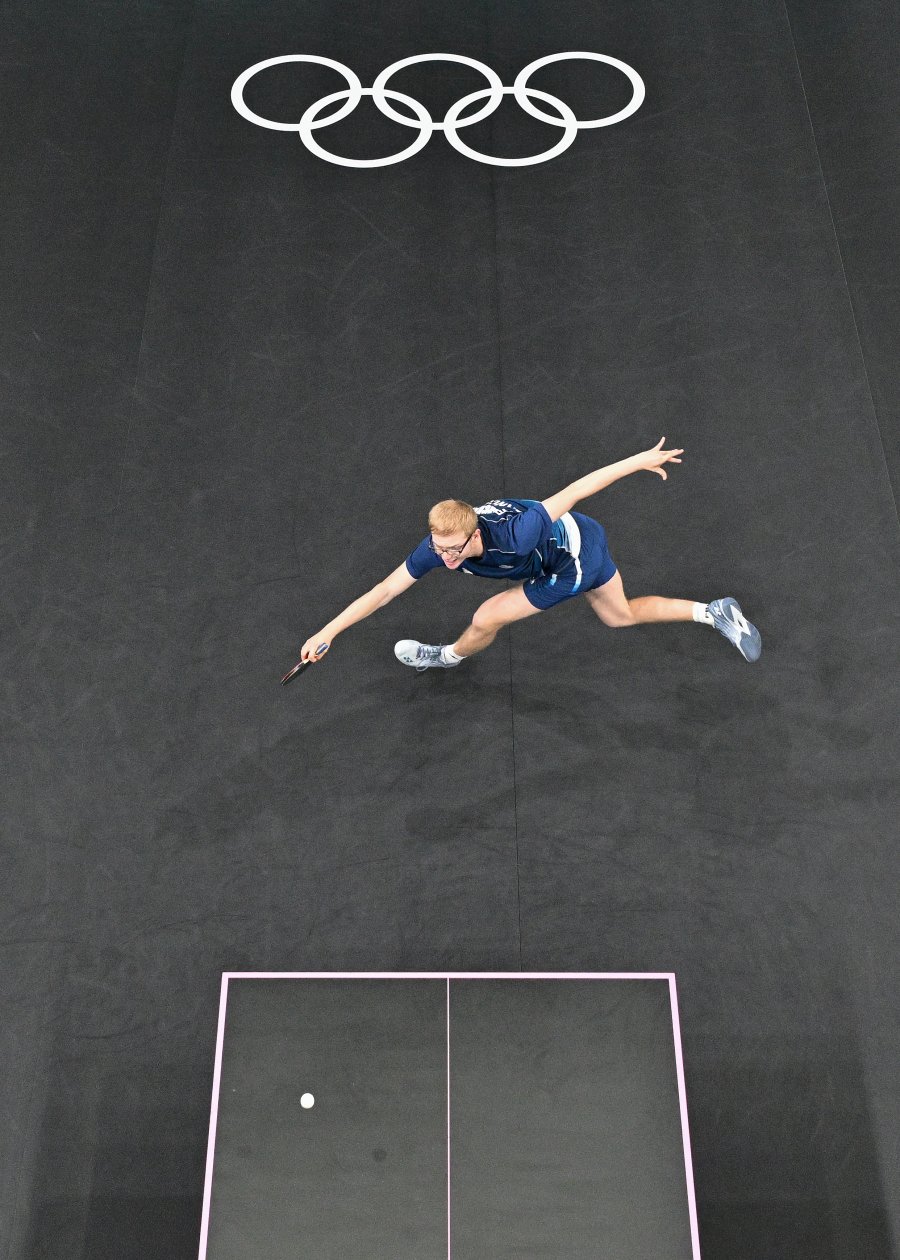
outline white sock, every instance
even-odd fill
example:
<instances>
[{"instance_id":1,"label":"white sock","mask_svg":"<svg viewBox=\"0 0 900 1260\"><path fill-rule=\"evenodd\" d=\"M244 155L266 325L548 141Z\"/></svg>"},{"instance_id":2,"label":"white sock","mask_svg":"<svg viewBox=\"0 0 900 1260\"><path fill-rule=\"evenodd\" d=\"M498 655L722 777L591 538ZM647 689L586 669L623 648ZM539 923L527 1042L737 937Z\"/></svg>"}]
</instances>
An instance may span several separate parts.
<instances>
[{"instance_id":1,"label":"white sock","mask_svg":"<svg viewBox=\"0 0 900 1260\"><path fill-rule=\"evenodd\" d=\"M693 620L711 625L715 624L712 616L709 612L706 604L695 602L693 606Z\"/></svg>"},{"instance_id":2,"label":"white sock","mask_svg":"<svg viewBox=\"0 0 900 1260\"><path fill-rule=\"evenodd\" d=\"M442 646L441 653L441 660L447 665L453 666L458 665L466 658L454 652L451 645Z\"/></svg>"}]
</instances>

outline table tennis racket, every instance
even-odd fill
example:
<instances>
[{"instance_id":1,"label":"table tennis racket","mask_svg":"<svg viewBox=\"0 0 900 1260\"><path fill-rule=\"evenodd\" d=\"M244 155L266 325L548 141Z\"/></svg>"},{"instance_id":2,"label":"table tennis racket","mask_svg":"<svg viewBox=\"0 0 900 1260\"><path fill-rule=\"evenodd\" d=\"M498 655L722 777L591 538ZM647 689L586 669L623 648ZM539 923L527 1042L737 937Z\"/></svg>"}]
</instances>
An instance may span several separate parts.
<instances>
[{"instance_id":1,"label":"table tennis racket","mask_svg":"<svg viewBox=\"0 0 900 1260\"><path fill-rule=\"evenodd\" d=\"M301 660L286 674L281 678L281 685L284 685L291 681L305 671L314 662L311 660ZM316 660L328 651L330 644L324 643L318 646L315 653Z\"/></svg>"}]
</instances>

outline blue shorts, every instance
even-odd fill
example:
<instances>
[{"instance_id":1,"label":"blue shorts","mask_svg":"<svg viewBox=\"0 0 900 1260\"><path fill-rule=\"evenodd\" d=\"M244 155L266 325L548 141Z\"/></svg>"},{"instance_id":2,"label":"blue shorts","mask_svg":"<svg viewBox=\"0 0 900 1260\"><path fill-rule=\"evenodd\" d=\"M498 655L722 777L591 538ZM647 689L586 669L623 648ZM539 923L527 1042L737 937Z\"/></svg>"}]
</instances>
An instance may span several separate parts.
<instances>
[{"instance_id":1,"label":"blue shorts","mask_svg":"<svg viewBox=\"0 0 900 1260\"><path fill-rule=\"evenodd\" d=\"M604 585L616 574L617 568L609 553L605 530L598 522L579 513L569 513L562 519L569 522L569 534L579 534L578 540L572 539L574 555L554 572L541 574L525 582L523 588L525 596L534 607L543 610Z\"/></svg>"}]
</instances>

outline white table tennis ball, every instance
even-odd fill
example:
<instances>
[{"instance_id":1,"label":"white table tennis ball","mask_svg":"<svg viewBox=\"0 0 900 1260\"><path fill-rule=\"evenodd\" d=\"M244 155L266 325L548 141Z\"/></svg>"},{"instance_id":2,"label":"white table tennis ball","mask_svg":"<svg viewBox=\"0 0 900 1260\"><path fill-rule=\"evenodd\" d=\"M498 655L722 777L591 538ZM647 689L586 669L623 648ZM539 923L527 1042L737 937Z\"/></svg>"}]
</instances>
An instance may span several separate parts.
<instances>
[{"instance_id":1,"label":"white table tennis ball","mask_svg":"<svg viewBox=\"0 0 900 1260\"><path fill-rule=\"evenodd\" d=\"M313 1107L315 1102L313 1094L306 1092L301 1096L300 1103L302 1108L309 1109Z\"/></svg>"}]
</instances>

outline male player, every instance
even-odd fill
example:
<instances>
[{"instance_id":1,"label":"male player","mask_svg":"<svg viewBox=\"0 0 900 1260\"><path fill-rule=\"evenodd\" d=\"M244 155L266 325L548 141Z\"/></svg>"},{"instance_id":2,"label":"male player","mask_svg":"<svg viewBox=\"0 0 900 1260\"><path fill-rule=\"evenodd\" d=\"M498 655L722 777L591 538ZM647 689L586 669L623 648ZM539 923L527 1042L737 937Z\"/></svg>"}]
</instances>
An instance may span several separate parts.
<instances>
[{"instance_id":1,"label":"male player","mask_svg":"<svg viewBox=\"0 0 900 1260\"><path fill-rule=\"evenodd\" d=\"M594 471L541 502L518 499L495 499L478 508L454 499L435 504L429 515L430 533L395 571L348 607L302 645L301 659L311 662L321 658L336 635L375 612L411 586L429 570L440 567L485 577L512 580L516 585L482 602L462 636L451 645L433 645L402 639L394 648L399 661L418 670L454 667L491 644L502 627L545 610L581 594L601 621L608 626L619 627L651 622L694 621L712 625L735 645L747 661L756 661L761 653L761 636L731 596L706 603L651 595L627 599L622 580L608 552L603 526L572 508L621 478L643 469L667 479L664 463L681 463L682 449L663 450L664 438L653 448Z\"/></svg>"}]
</instances>

